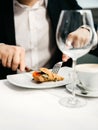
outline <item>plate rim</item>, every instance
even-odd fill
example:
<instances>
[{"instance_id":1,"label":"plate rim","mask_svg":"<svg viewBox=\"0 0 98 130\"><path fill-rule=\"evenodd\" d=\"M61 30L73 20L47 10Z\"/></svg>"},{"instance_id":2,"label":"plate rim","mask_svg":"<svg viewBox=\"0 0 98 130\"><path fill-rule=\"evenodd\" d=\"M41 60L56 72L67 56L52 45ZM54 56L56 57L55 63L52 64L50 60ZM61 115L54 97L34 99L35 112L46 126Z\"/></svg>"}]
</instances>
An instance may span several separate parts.
<instances>
[{"instance_id":1,"label":"plate rim","mask_svg":"<svg viewBox=\"0 0 98 130\"><path fill-rule=\"evenodd\" d=\"M97 92L95 91L87 91L88 94L84 94L80 93L81 92L81 89L80 92L79 92L79 88L78 91L75 91L75 94L79 96L92 98L98 98L98 90ZM68 87L72 84L68 84L67 86L66 84L66 90L71 93L72 91L73 90ZM77 88L77 87L76 86L76 88Z\"/></svg>"},{"instance_id":2,"label":"plate rim","mask_svg":"<svg viewBox=\"0 0 98 130\"><path fill-rule=\"evenodd\" d=\"M50 88L54 88L66 85L66 84L70 84L65 82L68 80L59 81L59 85L57 80L57 82L48 82L50 83L47 85L47 82L43 83L43 85L36 85L32 84L32 86L28 85L29 86L25 85L25 86L21 84L19 84L15 82L14 83L12 79L11 81L11 77L14 77L12 76L16 77L20 75L21 75L25 74L23 75L28 74L30 75L31 72L27 72L29 73L22 73L10 75L7 75L7 81L13 85L18 87L25 88L38 89L43 89ZM72 72L72 68L70 67L64 67L60 68L63 70L64 69L69 70L69 68ZM51 84L52 83L52 84L55 83L55 85L51 85ZM32 78L33 78L33 77L32 76ZM32 79L31 78L31 80L32 80Z\"/></svg>"}]
</instances>

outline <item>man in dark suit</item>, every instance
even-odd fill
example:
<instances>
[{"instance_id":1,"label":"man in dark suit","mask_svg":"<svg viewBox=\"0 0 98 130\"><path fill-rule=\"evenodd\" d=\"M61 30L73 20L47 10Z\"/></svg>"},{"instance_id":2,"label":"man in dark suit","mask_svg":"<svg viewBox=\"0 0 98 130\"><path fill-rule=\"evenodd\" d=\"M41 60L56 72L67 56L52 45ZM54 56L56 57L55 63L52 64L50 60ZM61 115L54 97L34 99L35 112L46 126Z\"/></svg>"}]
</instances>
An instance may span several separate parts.
<instances>
[{"instance_id":1,"label":"man in dark suit","mask_svg":"<svg viewBox=\"0 0 98 130\"><path fill-rule=\"evenodd\" d=\"M58 49L56 43L55 37L56 29L59 17L61 10L65 9L68 10L72 10L81 9L81 8L77 3L75 0L23 0L8 0L5 2L4 0L0 0L0 58L1 62L0 67L0 79L2 79L6 78L6 75L11 74L15 74L17 69L21 70L19 71L23 71L25 70L25 66L27 65L34 68L43 66L50 68L58 61L62 60L61 59L62 54L61 53ZM80 32L84 32L85 38L84 36L84 41L88 39L89 37L89 32L87 28L81 28L78 30L80 34ZM67 61L68 57L64 55L63 56L63 60ZM70 59L66 64L66 65L70 65ZM77 29L75 33L77 34ZM42 15L43 17L40 16ZM37 34L37 39L36 37ZM36 45L36 50L35 48Z\"/></svg>"}]
</instances>

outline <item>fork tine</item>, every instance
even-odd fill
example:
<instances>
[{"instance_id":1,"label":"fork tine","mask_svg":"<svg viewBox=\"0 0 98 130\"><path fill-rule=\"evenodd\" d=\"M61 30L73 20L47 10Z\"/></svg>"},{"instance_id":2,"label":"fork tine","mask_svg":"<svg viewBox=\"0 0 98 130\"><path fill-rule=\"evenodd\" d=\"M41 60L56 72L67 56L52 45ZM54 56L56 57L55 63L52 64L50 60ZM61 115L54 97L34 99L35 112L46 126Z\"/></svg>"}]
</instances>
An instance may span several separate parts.
<instances>
[{"instance_id":1,"label":"fork tine","mask_svg":"<svg viewBox=\"0 0 98 130\"><path fill-rule=\"evenodd\" d=\"M53 66L52 72L57 74L62 65L63 62L62 61L57 63Z\"/></svg>"}]
</instances>

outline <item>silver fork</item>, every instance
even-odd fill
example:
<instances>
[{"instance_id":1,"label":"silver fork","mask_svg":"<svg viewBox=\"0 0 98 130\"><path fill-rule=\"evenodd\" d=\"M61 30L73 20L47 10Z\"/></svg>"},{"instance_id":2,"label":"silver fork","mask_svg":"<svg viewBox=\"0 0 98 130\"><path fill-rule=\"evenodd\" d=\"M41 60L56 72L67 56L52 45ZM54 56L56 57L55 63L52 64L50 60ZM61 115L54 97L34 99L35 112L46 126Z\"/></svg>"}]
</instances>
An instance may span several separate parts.
<instances>
[{"instance_id":1,"label":"silver fork","mask_svg":"<svg viewBox=\"0 0 98 130\"><path fill-rule=\"evenodd\" d=\"M52 71L53 73L57 74L61 67L63 63L63 61L59 61L61 62L58 62L53 66ZM33 69L26 66L25 69L26 73L27 72L35 71Z\"/></svg>"},{"instance_id":2,"label":"silver fork","mask_svg":"<svg viewBox=\"0 0 98 130\"><path fill-rule=\"evenodd\" d=\"M52 71L53 73L57 74L59 71L63 63L63 61L59 61L61 62L58 62L53 66Z\"/></svg>"}]
</instances>

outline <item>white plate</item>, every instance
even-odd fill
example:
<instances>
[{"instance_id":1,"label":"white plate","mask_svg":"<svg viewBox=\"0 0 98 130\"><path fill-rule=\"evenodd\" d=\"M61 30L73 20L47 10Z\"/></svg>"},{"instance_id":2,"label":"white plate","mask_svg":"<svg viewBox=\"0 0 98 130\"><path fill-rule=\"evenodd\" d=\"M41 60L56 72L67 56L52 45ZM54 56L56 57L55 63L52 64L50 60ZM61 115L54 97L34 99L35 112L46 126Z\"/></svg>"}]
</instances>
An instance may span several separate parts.
<instances>
[{"instance_id":1,"label":"white plate","mask_svg":"<svg viewBox=\"0 0 98 130\"><path fill-rule=\"evenodd\" d=\"M75 93L75 94L80 96L87 97L98 97L98 91L87 91L87 94L85 94L81 93L81 90L77 87L76 86ZM67 86L66 84L66 89L70 92L72 92L73 88L72 84L68 84Z\"/></svg>"},{"instance_id":2,"label":"white plate","mask_svg":"<svg viewBox=\"0 0 98 130\"><path fill-rule=\"evenodd\" d=\"M36 89L40 88L38 89L43 88L48 88L59 87L69 83L70 81L68 79L68 73L72 71L72 69L68 67L62 67L59 72L58 74L64 77L64 80L60 81L53 82L51 81L52 82L37 83L33 80L32 75L32 73L23 73L19 74L9 75L7 76L7 80L12 84L19 87L28 88L36 88Z\"/></svg>"}]
</instances>

